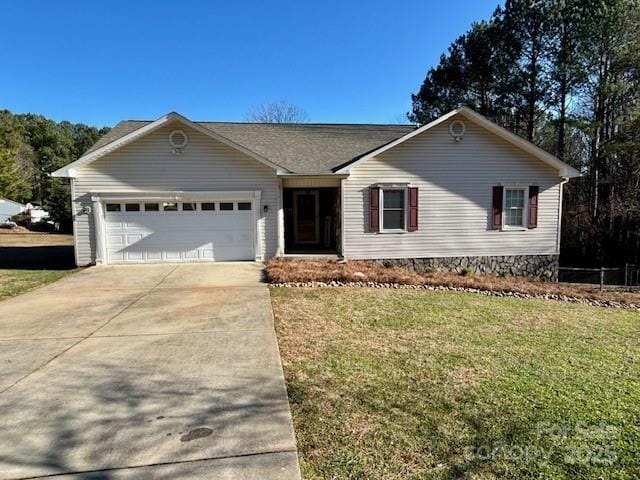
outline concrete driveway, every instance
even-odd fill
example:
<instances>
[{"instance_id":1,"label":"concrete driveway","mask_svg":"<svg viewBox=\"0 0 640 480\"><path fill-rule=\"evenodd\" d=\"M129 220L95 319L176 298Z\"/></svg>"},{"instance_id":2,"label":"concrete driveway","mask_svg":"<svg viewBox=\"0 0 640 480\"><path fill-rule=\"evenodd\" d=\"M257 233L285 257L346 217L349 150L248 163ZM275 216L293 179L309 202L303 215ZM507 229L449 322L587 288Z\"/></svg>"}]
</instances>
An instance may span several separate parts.
<instances>
[{"instance_id":1,"label":"concrete driveway","mask_svg":"<svg viewBox=\"0 0 640 480\"><path fill-rule=\"evenodd\" d=\"M51 285L0 303L0 479L37 478L53 475L57 478L118 479L296 479L300 476L291 419L274 329L268 289L260 281L261 265L249 263L93 267Z\"/></svg>"}]
</instances>

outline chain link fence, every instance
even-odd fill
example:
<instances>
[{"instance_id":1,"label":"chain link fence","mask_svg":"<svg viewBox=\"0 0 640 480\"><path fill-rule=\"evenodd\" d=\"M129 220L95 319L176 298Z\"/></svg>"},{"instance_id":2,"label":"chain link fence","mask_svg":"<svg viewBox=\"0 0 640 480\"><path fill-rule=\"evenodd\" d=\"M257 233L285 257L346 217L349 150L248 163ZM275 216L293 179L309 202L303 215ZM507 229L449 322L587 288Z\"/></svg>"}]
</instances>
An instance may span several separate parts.
<instances>
[{"instance_id":1,"label":"chain link fence","mask_svg":"<svg viewBox=\"0 0 640 480\"><path fill-rule=\"evenodd\" d=\"M559 281L567 283L575 283L599 285L601 290L606 286L627 287L640 287L640 265L627 264L623 267L615 268L602 267L598 268L559 267Z\"/></svg>"}]
</instances>

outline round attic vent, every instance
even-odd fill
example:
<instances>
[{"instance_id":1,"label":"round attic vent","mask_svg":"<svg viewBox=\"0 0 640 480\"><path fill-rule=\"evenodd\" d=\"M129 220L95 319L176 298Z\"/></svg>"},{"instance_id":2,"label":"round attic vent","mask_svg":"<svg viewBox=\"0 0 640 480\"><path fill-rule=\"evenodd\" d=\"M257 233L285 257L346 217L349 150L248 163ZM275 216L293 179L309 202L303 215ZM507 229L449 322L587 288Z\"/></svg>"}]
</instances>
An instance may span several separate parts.
<instances>
[{"instance_id":1,"label":"round attic vent","mask_svg":"<svg viewBox=\"0 0 640 480\"><path fill-rule=\"evenodd\" d=\"M464 135L466 131L466 127L465 123L460 120L455 120L450 123L449 127L449 131L451 135L456 141L460 141Z\"/></svg>"},{"instance_id":2,"label":"round attic vent","mask_svg":"<svg viewBox=\"0 0 640 480\"><path fill-rule=\"evenodd\" d=\"M186 146L188 142L188 138L186 134L181 130L173 130L169 135L169 142L171 146L177 149L182 149Z\"/></svg>"}]
</instances>

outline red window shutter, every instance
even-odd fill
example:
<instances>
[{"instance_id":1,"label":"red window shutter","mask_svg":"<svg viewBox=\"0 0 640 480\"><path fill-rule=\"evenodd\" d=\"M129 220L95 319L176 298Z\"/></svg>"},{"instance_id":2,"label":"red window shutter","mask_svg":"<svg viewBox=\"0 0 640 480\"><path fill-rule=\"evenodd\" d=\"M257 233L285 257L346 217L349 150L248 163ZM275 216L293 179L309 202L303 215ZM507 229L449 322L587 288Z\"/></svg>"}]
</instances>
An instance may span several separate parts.
<instances>
[{"instance_id":1,"label":"red window shutter","mask_svg":"<svg viewBox=\"0 0 640 480\"><path fill-rule=\"evenodd\" d=\"M370 187L369 192L369 232L379 232L379 209L380 187Z\"/></svg>"},{"instance_id":2,"label":"red window shutter","mask_svg":"<svg viewBox=\"0 0 640 480\"><path fill-rule=\"evenodd\" d=\"M492 214L491 228L495 230L500 230L502 227L502 220L503 198L503 186L494 186L493 189Z\"/></svg>"},{"instance_id":3,"label":"red window shutter","mask_svg":"<svg viewBox=\"0 0 640 480\"><path fill-rule=\"evenodd\" d=\"M408 217L407 230L410 232L418 230L418 187L408 187Z\"/></svg>"},{"instance_id":4,"label":"red window shutter","mask_svg":"<svg viewBox=\"0 0 640 480\"><path fill-rule=\"evenodd\" d=\"M528 219L527 224L528 228L532 229L537 227L538 211L538 200L539 186L529 186L528 203Z\"/></svg>"}]
</instances>

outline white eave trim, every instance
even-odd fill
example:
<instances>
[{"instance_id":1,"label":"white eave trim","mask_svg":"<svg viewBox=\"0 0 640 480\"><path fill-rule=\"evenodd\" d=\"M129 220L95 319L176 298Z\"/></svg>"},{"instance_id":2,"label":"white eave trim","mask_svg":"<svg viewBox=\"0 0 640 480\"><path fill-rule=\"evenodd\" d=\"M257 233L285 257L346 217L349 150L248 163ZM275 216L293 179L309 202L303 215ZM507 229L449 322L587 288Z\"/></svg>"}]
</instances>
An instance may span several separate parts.
<instances>
[{"instance_id":1,"label":"white eave trim","mask_svg":"<svg viewBox=\"0 0 640 480\"><path fill-rule=\"evenodd\" d=\"M278 177L289 178L293 177L298 178L318 178L316 177L325 178L334 178L341 179L346 178L350 175L347 173L342 174L334 173L308 174L291 173L278 173Z\"/></svg>"},{"instance_id":2,"label":"white eave trim","mask_svg":"<svg viewBox=\"0 0 640 480\"><path fill-rule=\"evenodd\" d=\"M187 126L205 135L241 152L274 169L279 173L284 173L289 171L241 145L198 124L175 112L171 112L161 117L155 121L119 138L96 150L83 156L66 166L51 173L51 177L60 177L75 178L78 168L89 164L103 156L131 143L173 121L178 121Z\"/></svg>"},{"instance_id":3,"label":"white eave trim","mask_svg":"<svg viewBox=\"0 0 640 480\"><path fill-rule=\"evenodd\" d=\"M336 171L337 174L348 173L355 166L383 153L408 140L444 122L455 115L459 114L490 131L515 146L525 151L550 166L558 170L559 176L568 178L579 177L580 173L575 169L532 143L507 130L467 107L460 107L417 129L404 136L389 143L365 155L354 162Z\"/></svg>"}]
</instances>

